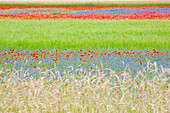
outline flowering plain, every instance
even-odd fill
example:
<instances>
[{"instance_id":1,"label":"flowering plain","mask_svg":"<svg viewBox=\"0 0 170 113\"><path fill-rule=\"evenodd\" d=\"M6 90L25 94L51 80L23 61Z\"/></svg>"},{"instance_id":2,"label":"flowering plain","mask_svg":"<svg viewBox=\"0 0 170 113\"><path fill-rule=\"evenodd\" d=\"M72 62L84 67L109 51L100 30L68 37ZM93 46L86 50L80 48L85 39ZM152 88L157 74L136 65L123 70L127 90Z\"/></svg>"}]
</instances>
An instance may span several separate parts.
<instances>
[{"instance_id":1,"label":"flowering plain","mask_svg":"<svg viewBox=\"0 0 170 113\"><path fill-rule=\"evenodd\" d=\"M170 94L169 86L170 66L170 32L170 11L169 6L159 7L126 7L122 8L114 7L67 7L63 8L59 7L1 7L0 8L0 95L0 111L5 112L83 112L114 112L121 113L130 112L134 113L168 112L170 102L169 98Z\"/></svg>"}]
</instances>

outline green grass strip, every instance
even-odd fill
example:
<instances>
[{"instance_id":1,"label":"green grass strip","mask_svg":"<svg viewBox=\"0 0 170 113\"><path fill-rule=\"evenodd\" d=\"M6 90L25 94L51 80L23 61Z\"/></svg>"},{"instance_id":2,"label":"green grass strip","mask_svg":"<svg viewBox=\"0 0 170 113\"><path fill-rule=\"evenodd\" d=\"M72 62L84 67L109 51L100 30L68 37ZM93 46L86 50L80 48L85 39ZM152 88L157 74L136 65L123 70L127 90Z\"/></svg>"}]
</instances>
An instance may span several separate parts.
<instances>
[{"instance_id":1,"label":"green grass strip","mask_svg":"<svg viewBox=\"0 0 170 113\"><path fill-rule=\"evenodd\" d=\"M32 3L28 4L5 4L1 3L0 6L35 6L50 7L91 7L106 6L113 6L124 7L128 6L127 7L144 6L170 6L170 3L135 3L131 4L129 3L121 4L107 4L107 3L105 4L101 3L103 4L99 3L90 3L76 4L30 4Z\"/></svg>"},{"instance_id":2,"label":"green grass strip","mask_svg":"<svg viewBox=\"0 0 170 113\"><path fill-rule=\"evenodd\" d=\"M117 48L126 49L170 49L170 20L117 20L119 21L113 20L39 20L20 20L0 19L0 50L5 49L62 49L60 50L67 49L90 49L94 48L109 49Z\"/></svg>"}]
</instances>

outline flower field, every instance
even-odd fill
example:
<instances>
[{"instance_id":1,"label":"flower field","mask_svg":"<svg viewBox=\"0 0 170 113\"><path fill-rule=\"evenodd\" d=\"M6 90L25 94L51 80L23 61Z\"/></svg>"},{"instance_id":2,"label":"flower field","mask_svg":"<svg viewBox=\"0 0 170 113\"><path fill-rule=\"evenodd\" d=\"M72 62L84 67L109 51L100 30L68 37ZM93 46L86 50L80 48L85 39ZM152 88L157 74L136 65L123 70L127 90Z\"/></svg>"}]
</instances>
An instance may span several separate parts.
<instances>
[{"instance_id":1,"label":"flower field","mask_svg":"<svg viewBox=\"0 0 170 113\"><path fill-rule=\"evenodd\" d=\"M32 19L97 19L102 20L107 19L111 20L130 19L134 19L138 20L143 19L154 19L152 20L159 19L170 19L170 13L169 6L155 7L25 7L19 6L21 7L0 7L1 12L0 13L0 18L13 18Z\"/></svg>"},{"instance_id":2,"label":"flower field","mask_svg":"<svg viewBox=\"0 0 170 113\"><path fill-rule=\"evenodd\" d=\"M142 6L134 7L61 7L15 6L0 6L0 112L4 113L9 112L39 112L78 113L76 112L84 113L88 112L99 113L152 113L160 112L165 113L169 113L170 97L170 32L170 6L153 6L146 7Z\"/></svg>"}]
</instances>

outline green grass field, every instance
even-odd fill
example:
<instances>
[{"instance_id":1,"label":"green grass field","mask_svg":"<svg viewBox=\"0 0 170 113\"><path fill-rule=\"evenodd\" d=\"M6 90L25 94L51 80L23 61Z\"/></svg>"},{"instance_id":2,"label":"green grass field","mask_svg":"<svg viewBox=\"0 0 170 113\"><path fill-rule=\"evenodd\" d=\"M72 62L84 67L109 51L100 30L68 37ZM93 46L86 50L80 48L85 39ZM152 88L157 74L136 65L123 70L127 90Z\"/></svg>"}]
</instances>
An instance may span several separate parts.
<instances>
[{"instance_id":1,"label":"green grass field","mask_svg":"<svg viewBox=\"0 0 170 113\"><path fill-rule=\"evenodd\" d=\"M106 3L108 2L102 3L98 3L96 2L92 3L92 2L88 3L84 3L80 4L80 3L75 4L77 3L67 4L53 4L39 3L33 4L29 3L31 4L25 3L27 4L19 3L21 4L17 3L12 3L14 4L8 3L9 4L1 2L0 5L1 6L35 6L50 7L91 7L106 6L113 6L124 7L128 6L126 7L131 7L131 6L133 7L138 6L136 7L141 6L170 6L170 3L167 2L166 4L166 2L164 3L155 2L151 3L147 2L149 3L143 2L145 3L140 2L142 3L113 3L115 4L111 3Z\"/></svg>"},{"instance_id":2,"label":"green grass field","mask_svg":"<svg viewBox=\"0 0 170 113\"><path fill-rule=\"evenodd\" d=\"M123 48L130 49L170 49L170 20L147 20L143 21L131 20L121 20L117 21L105 20L104 21L100 20L45 20L38 21L40 20L18 20L0 19L0 49L59 49L90 49L96 48L109 49L118 48L125 49Z\"/></svg>"},{"instance_id":3,"label":"green grass field","mask_svg":"<svg viewBox=\"0 0 170 113\"><path fill-rule=\"evenodd\" d=\"M38 66L41 64L47 65L52 57L48 56L49 60L44 57L45 61L41 62L41 59L36 62L31 57L21 56L3 55L1 53L0 72L0 112L22 112L26 113L35 112L75 113L84 113L88 112L103 113L107 112L108 113L153 113L155 112L168 113L169 109L169 80L170 70L167 65L164 69L161 65L161 70L159 71L158 63L154 62L153 63L148 60L146 67L137 72L135 76L125 68L125 69L119 76L115 69L103 68L103 66L107 65L101 62L97 62L99 66L89 71L82 66L77 64L80 67L74 68L74 66L69 64L69 68L73 68L72 71L67 72L67 67L66 67L63 62L57 62L57 66L61 66L65 66L66 68L62 68L57 69L56 67L43 70L38 67L39 73L37 73L32 67L26 67L32 63ZM79 49L93 49L97 48L102 49L119 49L117 48L126 49L159 49L161 50L170 49L170 20L39 20L0 19L0 50L9 49L26 49L30 50L43 49L60 49L58 50L68 49L72 50ZM64 6L100 6L100 4L90 4L74 5L70 4ZM115 4L109 6L143 6L140 4L122 4L117 5ZM121 62L126 66L130 65L130 60L134 61L134 58L128 60L128 56L126 54L125 61L127 58L127 63ZM160 6L161 4L142 4L145 6ZM6 58L15 59L15 62L5 61ZM74 59L70 57L70 62L80 63ZM6 6L23 6L25 5L9 4ZM41 6L34 4L27 4L24 6ZM136 56L139 61L142 57L147 58L146 56ZM27 59L25 60L21 59L21 62L15 58L21 58L19 57ZM103 72L105 71L109 71L109 77ZM40 5L43 6L58 6L56 5ZM19 67L21 63L22 67L18 69L13 66ZM160 62L166 62L163 57ZM103 58L110 59L106 56L100 56ZM1 68L5 64L8 68ZM40 78L34 79L39 74ZM162 4L164 6L169 6L169 4ZM96 63L92 59L90 63ZM0 4L0 6L5 6L5 4ZM115 60L119 60L114 55ZM102 66L102 72L99 67ZM119 57L124 58L121 54ZM92 73L96 70L96 74ZM137 69L137 66L132 67ZM11 67L8 66L10 62ZM89 67L92 66L88 64Z\"/></svg>"}]
</instances>

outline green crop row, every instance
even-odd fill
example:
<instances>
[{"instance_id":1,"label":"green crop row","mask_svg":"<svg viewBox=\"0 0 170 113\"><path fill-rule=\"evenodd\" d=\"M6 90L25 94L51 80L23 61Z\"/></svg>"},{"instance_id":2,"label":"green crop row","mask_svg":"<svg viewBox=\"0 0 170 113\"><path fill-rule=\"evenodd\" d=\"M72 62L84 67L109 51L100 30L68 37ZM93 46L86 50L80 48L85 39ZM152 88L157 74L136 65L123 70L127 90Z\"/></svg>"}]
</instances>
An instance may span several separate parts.
<instances>
[{"instance_id":1,"label":"green crop row","mask_svg":"<svg viewBox=\"0 0 170 113\"><path fill-rule=\"evenodd\" d=\"M133 20L118 20L120 21L112 20L54 20L20 20L0 19L0 49L62 49L60 50L67 49L95 49L93 48L108 49L118 48L125 49L170 49L170 20L147 20L143 21Z\"/></svg>"},{"instance_id":2,"label":"green crop row","mask_svg":"<svg viewBox=\"0 0 170 113\"><path fill-rule=\"evenodd\" d=\"M114 3L116 4L104 3L106 4L102 3L91 3L75 4L30 4L32 3L28 4L11 4L1 3L0 6L35 6L50 7L91 7L106 6L115 6L122 7L129 6L127 7L140 6L170 6L170 3L135 3L131 4L131 3L118 4Z\"/></svg>"}]
</instances>

